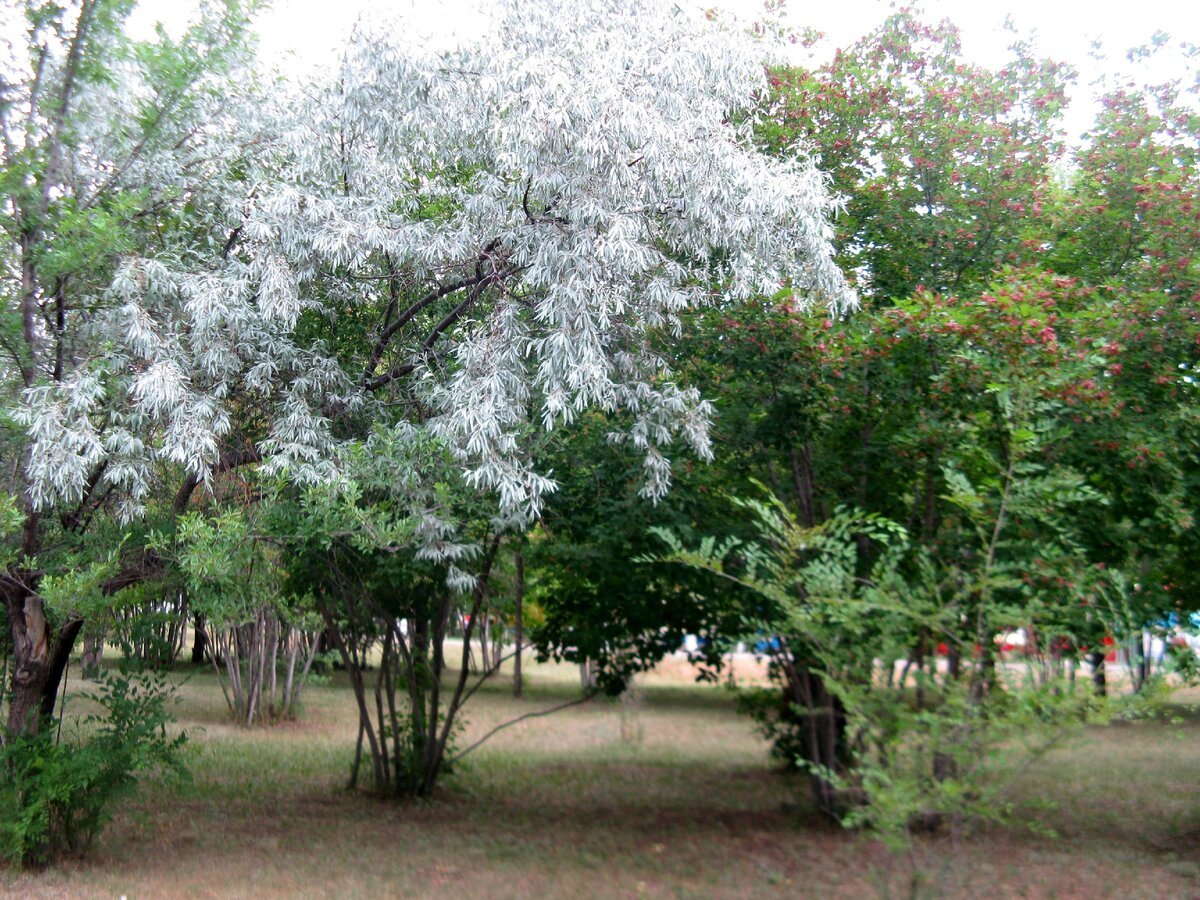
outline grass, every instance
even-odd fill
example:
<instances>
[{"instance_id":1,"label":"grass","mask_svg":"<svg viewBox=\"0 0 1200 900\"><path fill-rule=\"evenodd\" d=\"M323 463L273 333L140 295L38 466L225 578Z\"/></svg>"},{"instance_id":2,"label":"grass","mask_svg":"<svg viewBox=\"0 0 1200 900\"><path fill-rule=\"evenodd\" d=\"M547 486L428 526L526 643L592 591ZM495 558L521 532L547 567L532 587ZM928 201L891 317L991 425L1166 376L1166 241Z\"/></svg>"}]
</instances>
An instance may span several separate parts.
<instances>
[{"instance_id":1,"label":"grass","mask_svg":"<svg viewBox=\"0 0 1200 900\"><path fill-rule=\"evenodd\" d=\"M677 665L645 679L639 743L623 742L620 704L598 701L505 729L470 758L431 802L389 804L345 791L357 720L343 680L308 688L300 720L273 728L248 730L230 724L212 672L177 671L180 723L191 735L191 784L148 784L117 816L92 852L41 874L0 873L0 893L24 897L95 896L117 897L574 896L623 897L877 896L906 890L916 863L930 895L983 897L1179 897L1200 896L1200 718L1091 729L1079 742L1050 754L1027 771L1014 793L1020 816L1057 832L1053 839L1017 827L922 841L911 857L897 857L877 843L823 824L806 809L797 785L778 773L748 721L736 715L730 694L720 687L691 685ZM506 680L488 686L472 701L461 743L516 715L569 699L577 685L574 668L533 665L527 697L515 701ZM67 715L84 712L83 683L70 681ZM1198 697L1183 696L1185 714Z\"/></svg>"}]
</instances>

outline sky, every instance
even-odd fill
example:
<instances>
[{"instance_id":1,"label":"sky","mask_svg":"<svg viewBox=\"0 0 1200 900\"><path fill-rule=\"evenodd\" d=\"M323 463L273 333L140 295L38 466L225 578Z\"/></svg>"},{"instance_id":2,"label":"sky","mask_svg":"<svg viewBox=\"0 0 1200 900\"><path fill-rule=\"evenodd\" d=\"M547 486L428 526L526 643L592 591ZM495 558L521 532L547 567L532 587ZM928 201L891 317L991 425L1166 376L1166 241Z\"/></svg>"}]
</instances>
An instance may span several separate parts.
<instances>
[{"instance_id":1,"label":"sky","mask_svg":"<svg viewBox=\"0 0 1200 900\"><path fill-rule=\"evenodd\" d=\"M1091 0L997 0L990 2L955 0L924 0L916 4L935 18L949 17L963 28L965 51L985 63L1001 58L1007 42L1002 26L1009 15L1023 32L1035 32L1039 44L1048 54L1082 65L1092 40L1100 40L1116 54L1162 30L1176 37L1200 43L1200 5L1190 0ZM260 21L263 50L276 57L293 50L299 58L310 60L334 49L360 15L383 10L400 13L427 30L470 29L485 27L476 10L479 0L276 0ZM827 34L833 45L845 45L900 4L892 0L838 0L815 3L804 0L785 0L782 6L786 20L798 27L811 26ZM142 0L135 17L142 25L157 18L177 28L195 7L195 0ZM764 0L675 0L683 6L718 7L748 21L758 17ZM565 15L569 14L570 0L561 0Z\"/></svg>"},{"instance_id":2,"label":"sky","mask_svg":"<svg viewBox=\"0 0 1200 900\"><path fill-rule=\"evenodd\" d=\"M1066 123L1069 138L1077 138L1090 121L1099 78L1113 79L1121 68L1130 71L1123 55L1130 47L1147 42L1156 31L1164 31L1174 38L1200 44L1200 4L1194 0L1091 0L1002 0L966 2L962 0L924 0L920 5L932 19L950 18L961 28L965 56L989 66L1001 65L1013 35L1003 27L1008 17L1043 55L1072 64L1080 71ZM262 55L296 73L336 59L336 49L359 17L385 11L400 15L413 34L480 33L486 28L486 17L479 12L480 0L277 0L258 22ZM785 21L798 29L811 27L827 35L817 54L831 55L834 48L847 45L880 21L899 4L887 0L786 0L782 8ZM193 0L143 0L133 24L146 29L154 19L162 19L172 31L180 27L196 4ZM675 0L683 6L718 7L747 22L760 17L764 0ZM1162 80L1183 70L1177 58L1166 55L1157 70L1134 72L1148 80ZM1092 59L1093 42L1099 42L1109 59L1104 63ZM561 0L565 16L570 14L570 0Z\"/></svg>"}]
</instances>

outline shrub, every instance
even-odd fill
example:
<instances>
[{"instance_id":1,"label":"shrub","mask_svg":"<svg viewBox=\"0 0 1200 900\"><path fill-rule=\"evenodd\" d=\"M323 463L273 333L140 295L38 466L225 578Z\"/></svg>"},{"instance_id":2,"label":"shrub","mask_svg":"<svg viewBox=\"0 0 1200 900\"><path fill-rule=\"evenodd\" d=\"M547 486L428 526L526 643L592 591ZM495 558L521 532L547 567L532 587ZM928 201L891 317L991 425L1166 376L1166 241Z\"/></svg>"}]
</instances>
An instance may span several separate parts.
<instances>
[{"instance_id":1,"label":"shrub","mask_svg":"<svg viewBox=\"0 0 1200 900\"><path fill-rule=\"evenodd\" d=\"M140 774L151 772L185 774L180 755L186 735L169 736L165 727L170 718L165 705L170 694L162 681L148 675L130 676L122 673L102 676L99 692L89 697L103 707L104 714L87 717L76 739L59 741L51 728L34 735L16 737L0 747L0 854L11 866L45 866L64 853L85 850L112 816L116 803L134 789Z\"/></svg>"}]
</instances>

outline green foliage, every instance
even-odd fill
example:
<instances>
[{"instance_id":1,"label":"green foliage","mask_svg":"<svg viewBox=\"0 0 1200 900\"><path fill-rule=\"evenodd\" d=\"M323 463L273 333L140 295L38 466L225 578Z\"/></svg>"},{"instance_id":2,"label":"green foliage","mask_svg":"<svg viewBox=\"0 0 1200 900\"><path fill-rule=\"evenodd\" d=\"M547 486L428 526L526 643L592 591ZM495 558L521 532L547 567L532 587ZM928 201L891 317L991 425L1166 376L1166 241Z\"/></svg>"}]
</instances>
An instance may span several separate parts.
<instances>
[{"instance_id":1,"label":"green foliage","mask_svg":"<svg viewBox=\"0 0 1200 900\"><path fill-rule=\"evenodd\" d=\"M0 537L6 537L17 532L22 525L23 517L14 497L6 493L0 493Z\"/></svg>"},{"instance_id":2,"label":"green foliage","mask_svg":"<svg viewBox=\"0 0 1200 900\"><path fill-rule=\"evenodd\" d=\"M1157 84L1125 83L1109 90L1100 100L1101 108L1075 157L1069 183L1048 209L1053 223L1050 261L1057 271L1081 277L1096 285L1156 292L1173 301L1195 303L1200 289L1200 267L1195 256L1200 236L1200 174L1197 167L1200 142L1200 116L1196 114L1195 50L1186 48L1192 70L1184 77ZM1167 41L1161 41L1137 54L1139 62L1165 51Z\"/></svg>"},{"instance_id":3,"label":"green foliage","mask_svg":"<svg viewBox=\"0 0 1200 900\"><path fill-rule=\"evenodd\" d=\"M284 622L301 627L311 627L316 621L310 598L305 593L290 591L285 584L286 575L276 543L256 531L258 510L250 511L239 508L225 508L209 519L193 512L180 518L172 550L190 592L190 609L204 616L215 627L237 627L251 623L264 608ZM161 550L169 549L159 535L154 541ZM262 512L266 516L274 515L275 511L269 506Z\"/></svg>"},{"instance_id":4,"label":"green foliage","mask_svg":"<svg viewBox=\"0 0 1200 900\"><path fill-rule=\"evenodd\" d=\"M541 614L530 633L540 658L591 664L598 686L611 696L621 693L631 675L649 668L680 646L688 633L707 638L696 659L712 668L720 662L720 635L739 630L722 624L734 611L721 604L708 603L703 593L687 590L690 574L635 562L657 549L649 529L658 527L699 539L691 523L703 520L727 531L738 525L714 482L721 470L688 462L675 476L671 494L653 506L638 494L641 485L640 460L606 439L616 424L605 416L586 416L574 430L556 432L543 452L544 463L556 473L559 489L549 497L540 526L531 534L527 553L529 597Z\"/></svg>"},{"instance_id":5,"label":"green foliage","mask_svg":"<svg viewBox=\"0 0 1200 900\"><path fill-rule=\"evenodd\" d=\"M1198 449L1195 383L1197 309L1150 295L1100 292L1077 281L1030 269L1004 270L978 297L924 293L841 321L801 315L785 303L749 305L716 313L695 332L695 378L718 397L717 443L724 449L723 478L729 489L743 492L750 474L769 484L807 526L817 525L850 499L859 507L901 523L946 573L979 567L1002 506L1005 529L988 577L1009 579L1008 595L1025 594L1013 610L1043 602L1084 607L1097 601L1093 584L1130 588L1122 604L1141 608L1117 635L1158 622L1166 611L1190 610L1196 601L1194 559ZM1074 634L1085 645L1101 639L1095 624Z\"/></svg>"},{"instance_id":6,"label":"green foliage","mask_svg":"<svg viewBox=\"0 0 1200 900\"><path fill-rule=\"evenodd\" d=\"M133 667L142 666L158 670L166 670L174 663L179 647L176 637L187 616L187 609L180 604L163 602L162 586L151 584L141 589L136 587L125 590L122 603L111 610L118 622L108 636L108 642L118 645L124 664ZM92 622L104 621L96 617Z\"/></svg>"},{"instance_id":7,"label":"green foliage","mask_svg":"<svg viewBox=\"0 0 1200 900\"><path fill-rule=\"evenodd\" d=\"M1036 759L1080 734L1085 724L1099 724L1111 719L1114 704L1098 699L1085 683L1071 684L1058 679L1051 683L1023 682L1011 685L984 711L973 700L966 682L927 686L936 701L922 706L900 692L859 689L848 691L847 704L854 712L848 724L858 743L854 781L865 801L849 810L842 823L849 827L870 829L896 847L902 847L916 831L958 827L969 822L1015 823L1010 796L1015 778ZM1037 824L1021 822L1036 829Z\"/></svg>"},{"instance_id":8,"label":"green foliage","mask_svg":"<svg viewBox=\"0 0 1200 900\"><path fill-rule=\"evenodd\" d=\"M100 548L91 547L74 554L58 553L56 560L63 567L60 572L46 575L39 584L39 594L44 600L48 609L60 620L71 618L100 619L114 605L112 597L105 591L105 583L119 567L122 541L104 553Z\"/></svg>"},{"instance_id":9,"label":"green foliage","mask_svg":"<svg viewBox=\"0 0 1200 900\"><path fill-rule=\"evenodd\" d=\"M181 752L186 736L168 736L166 703L169 697L162 682L145 675L131 676L121 673L102 676L99 692L90 698L103 707L103 714L86 717L79 734L60 743L50 728L33 735L17 735L0 747L0 854L14 866L42 866L67 853L84 851L112 817L116 804L134 789L140 777L152 773L184 775Z\"/></svg>"},{"instance_id":10,"label":"green foliage","mask_svg":"<svg viewBox=\"0 0 1200 900\"><path fill-rule=\"evenodd\" d=\"M193 267L213 252L204 236L228 210L215 201L247 139L238 122L251 78L246 72L248 15L258 6L253 0L204 0L191 12L192 25L176 38L162 30L140 42L126 30L134 0L17 0L5 7L4 87L0 99L0 252L7 276L0 281L0 453L6 463L0 506L0 611L11 684L1 693L13 731L39 728L36 717L18 723L11 713L35 706L53 712L64 659L84 621L89 638L107 633L128 614L121 588L161 575L161 559L145 548L143 528L128 523L150 509L152 516L169 516L188 499L180 455L144 466L133 457L171 442L145 418L138 393L116 383L146 369L121 355L120 299L108 289L133 258L157 270L185 257ZM41 460L35 446L65 438L50 455L61 470L48 494L34 487ZM53 425L31 428L21 412L34 396L57 396ZM21 622L32 612L40 627L42 601L48 627L32 641L20 640ZM224 449L201 427L214 455ZM9 503L9 493L18 497L19 517Z\"/></svg>"},{"instance_id":11,"label":"green foliage","mask_svg":"<svg viewBox=\"0 0 1200 900\"><path fill-rule=\"evenodd\" d=\"M735 591L728 603L744 612L745 637L763 639L776 692L748 692L743 707L759 721L779 756L809 776L818 808L849 825L873 827L892 837L905 837L913 829L978 818L1003 819L1007 811L1002 799L1013 760L1041 753L1080 725L1109 711L1090 688L1068 676L1068 648L1078 646L1079 618L1076 603L1062 601L1026 575L1045 557L1081 581L1088 564L1072 555L1069 521L1076 505L1097 499L1074 478L1033 462L1042 426L1009 397L1000 403L1011 444L1003 471L996 472L997 459L986 460L971 477L958 470L948 477L951 503L963 510L969 553L945 560L926 547L914 546L904 528L876 515L841 509L818 526L804 526L779 499L734 501L754 514L756 538L707 539L691 550L670 532L658 531L668 550L660 559L710 574L712 591ZM995 635L1033 621L1042 640L1058 647L1052 663L1039 665L1031 658L1003 667L996 665ZM966 671L940 667L929 656L932 643L947 646ZM904 677L894 679L898 660L905 660ZM1024 533L1022 522L1036 524L1035 536ZM915 654L917 671L907 677ZM1077 648L1069 669L1079 664Z\"/></svg>"},{"instance_id":12,"label":"green foliage","mask_svg":"<svg viewBox=\"0 0 1200 900\"><path fill-rule=\"evenodd\" d=\"M1167 670L1177 676L1185 685L1194 686L1200 682L1200 659L1188 642L1180 643L1173 641L1167 644Z\"/></svg>"},{"instance_id":13,"label":"green foliage","mask_svg":"<svg viewBox=\"0 0 1200 900\"><path fill-rule=\"evenodd\" d=\"M278 548L283 594L310 598L366 712L350 783L357 786L362 758L369 753L374 791L383 796L427 796L447 766L459 724L457 716L466 697L467 664L447 659L445 641L460 613L478 619L499 544L489 504L463 486L444 444L424 431L401 424L391 428L378 424L366 438L344 447L339 480L299 490L280 490L263 522L269 540ZM460 668L455 689L442 691L448 663Z\"/></svg>"}]
</instances>

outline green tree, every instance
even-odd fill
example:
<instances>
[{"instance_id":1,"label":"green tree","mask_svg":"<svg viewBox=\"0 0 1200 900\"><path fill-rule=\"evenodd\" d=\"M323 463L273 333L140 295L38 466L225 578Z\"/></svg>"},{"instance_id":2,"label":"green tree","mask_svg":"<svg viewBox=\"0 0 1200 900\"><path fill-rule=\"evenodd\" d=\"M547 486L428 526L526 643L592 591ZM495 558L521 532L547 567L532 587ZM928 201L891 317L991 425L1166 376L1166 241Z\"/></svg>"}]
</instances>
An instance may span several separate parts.
<instances>
[{"instance_id":1,"label":"green tree","mask_svg":"<svg viewBox=\"0 0 1200 900\"><path fill-rule=\"evenodd\" d=\"M428 796L451 762L463 704L492 672L485 672L471 684L468 651L484 610L501 538L487 505L460 484L448 452L420 432L402 426L394 429L377 428L369 439L349 449L340 466L344 477L339 483L285 492L266 514L267 539L281 545L285 591L312 598L329 639L347 671L359 712L359 736L351 786L357 785L364 745L369 755L373 791L383 796ZM463 625L463 649L457 661L448 657L446 639L460 621Z\"/></svg>"},{"instance_id":2,"label":"green tree","mask_svg":"<svg viewBox=\"0 0 1200 900\"><path fill-rule=\"evenodd\" d=\"M733 464L724 457L712 465L685 459L674 474L671 494L651 506L640 494L641 462L607 440L618 424L594 414L570 433L556 433L544 448L540 459L557 474L558 487L528 543L529 593L541 612L541 620L530 634L540 657L564 660L589 666L598 688L612 694L620 693L632 677L681 647L687 634L704 638L695 657L710 667L719 665L723 636L740 630L729 625L730 610L701 594L683 589L690 576L634 561L656 549L648 527L665 527L690 537L698 521L731 530L738 523L719 521L730 513L719 477Z\"/></svg>"}]
</instances>

